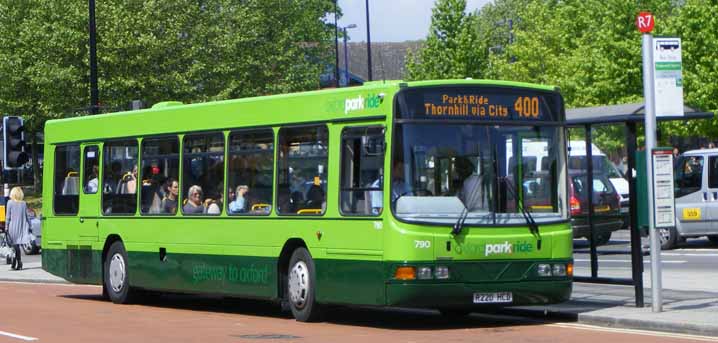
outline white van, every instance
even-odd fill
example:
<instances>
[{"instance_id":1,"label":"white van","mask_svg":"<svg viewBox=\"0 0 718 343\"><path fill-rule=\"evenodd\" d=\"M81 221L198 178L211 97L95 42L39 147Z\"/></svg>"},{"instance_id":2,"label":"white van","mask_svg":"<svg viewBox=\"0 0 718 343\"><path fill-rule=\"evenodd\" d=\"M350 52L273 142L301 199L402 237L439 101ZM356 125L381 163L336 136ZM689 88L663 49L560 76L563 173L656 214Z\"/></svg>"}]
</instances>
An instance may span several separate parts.
<instances>
[{"instance_id":1,"label":"white van","mask_svg":"<svg viewBox=\"0 0 718 343\"><path fill-rule=\"evenodd\" d=\"M592 144L593 166L594 172L598 172L607 176L619 195L621 210L621 214L628 215L629 211L629 185L623 174L594 143ZM536 171L547 170L548 161L543 160L548 156L548 147L546 142L529 142L523 144L522 154L523 164ZM569 170L586 170L587 166L585 142L580 140L569 141L569 149L568 166ZM507 152L507 167L514 164L513 157ZM510 140L507 143L507 151L510 149Z\"/></svg>"},{"instance_id":2,"label":"white van","mask_svg":"<svg viewBox=\"0 0 718 343\"><path fill-rule=\"evenodd\" d=\"M628 215L629 211L629 185L623 174L594 143L592 145L593 167L594 173L599 172L607 176L619 195L622 215ZM568 169L587 170L586 149L585 141L577 140L573 140L569 142ZM627 220L625 225L629 225Z\"/></svg>"},{"instance_id":3,"label":"white van","mask_svg":"<svg viewBox=\"0 0 718 343\"><path fill-rule=\"evenodd\" d=\"M673 248L680 239L694 237L707 236L713 244L718 244L718 149L688 150L675 161L674 179L676 215L676 229L659 229L661 248L666 249Z\"/></svg>"}]
</instances>

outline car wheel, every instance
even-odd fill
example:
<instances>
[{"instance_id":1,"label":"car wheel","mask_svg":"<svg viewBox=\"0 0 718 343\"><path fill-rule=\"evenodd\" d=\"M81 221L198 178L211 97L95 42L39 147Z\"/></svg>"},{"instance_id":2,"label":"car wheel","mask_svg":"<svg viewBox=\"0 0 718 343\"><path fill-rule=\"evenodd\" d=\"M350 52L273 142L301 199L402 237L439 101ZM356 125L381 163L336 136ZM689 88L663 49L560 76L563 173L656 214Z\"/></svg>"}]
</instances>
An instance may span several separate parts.
<instances>
[{"instance_id":1,"label":"car wheel","mask_svg":"<svg viewBox=\"0 0 718 343\"><path fill-rule=\"evenodd\" d=\"M714 245L718 245L718 235L709 235L708 238L710 242Z\"/></svg>"},{"instance_id":2,"label":"car wheel","mask_svg":"<svg viewBox=\"0 0 718 343\"><path fill-rule=\"evenodd\" d=\"M607 244L610 240L612 233L610 232L603 232L596 234L596 246L601 246Z\"/></svg>"},{"instance_id":3,"label":"car wheel","mask_svg":"<svg viewBox=\"0 0 718 343\"><path fill-rule=\"evenodd\" d=\"M37 253L39 249L35 243L34 242L30 242L23 245L23 250L26 255L30 255L37 254Z\"/></svg>"},{"instance_id":4,"label":"car wheel","mask_svg":"<svg viewBox=\"0 0 718 343\"><path fill-rule=\"evenodd\" d=\"M658 230L659 239L662 250L669 250L674 248L678 240L678 236L677 232L675 228L662 228Z\"/></svg>"},{"instance_id":5,"label":"car wheel","mask_svg":"<svg viewBox=\"0 0 718 343\"><path fill-rule=\"evenodd\" d=\"M103 285L108 297L113 303L122 304L130 303L134 294L130 286L128 271L127 254L122 241L115 241L110 247L104 263L103 274Z\"/></svg>"},{"instance_id":6,"label":"car wheel","mask_svg":"<svg viewBox=\"0 0 718 343\"><path fill-rule=\"evenodd\" d=\"M289 306L293 315L297 321L306 322L310 322L319 320L321 307L315 301L316 278L315 273L315 266L312 258L308 251L304 248L297 248L293 253L290 260L286 287L289 299Z\"/></svg>"}]
</instances>

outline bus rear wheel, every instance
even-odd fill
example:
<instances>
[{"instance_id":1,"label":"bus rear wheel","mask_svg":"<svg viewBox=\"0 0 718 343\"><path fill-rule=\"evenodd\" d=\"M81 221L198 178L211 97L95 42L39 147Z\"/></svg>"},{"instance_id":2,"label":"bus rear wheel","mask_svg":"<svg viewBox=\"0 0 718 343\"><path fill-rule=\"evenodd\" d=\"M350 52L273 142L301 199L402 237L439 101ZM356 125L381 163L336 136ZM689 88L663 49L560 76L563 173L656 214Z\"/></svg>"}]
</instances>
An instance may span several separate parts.
<instances>
[{"instance_id":1,"label":"bus rear wheel","mask_svg":"<svg viewBox=\"0 0 718 343\"><path fill-rule=\"evenodd\" d=\"M305 248L301 247L295 250L290 259L286 286L289 306L293 315L297 321L304 322L311 322L319 320L320 316L320 307L315 300L315 286L316 282L315 267L312 257Z\"/></svg>"},{"instance_id":2,"label":"bus rear wheel","mask_svg":"<svg viewBox=\"0 0 718 343\"><path fill-rule=\"evenodd\" d=\"M130 287L128 273L127 254L122 241L115 241L110 247L104 263L103 272L103 296L105 291L112 302L118 304L125 304L131 301L133 293Z\"/></svg>"}]
</instances>

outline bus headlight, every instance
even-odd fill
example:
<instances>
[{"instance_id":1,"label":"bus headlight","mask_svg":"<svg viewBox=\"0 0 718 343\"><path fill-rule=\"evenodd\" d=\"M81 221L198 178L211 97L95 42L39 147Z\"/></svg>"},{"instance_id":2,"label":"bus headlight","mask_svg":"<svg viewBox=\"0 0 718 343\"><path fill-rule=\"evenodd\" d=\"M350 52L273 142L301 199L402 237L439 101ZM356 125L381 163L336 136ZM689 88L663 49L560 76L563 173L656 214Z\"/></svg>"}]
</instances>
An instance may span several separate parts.
<instances>
[{"instance_id":1,"label":"bus headlight","mask_svg":"<svg viewBox=\"0 0 718 343\"><path fill-rule=\"evenodd\" d=\"M552 272L553 276L566 276L566 265L564 264L555 264L554 263Z\"/></svg>"},{"instance_id":2,"label":"bus headlight","mask_svg":"<svg viewBox=\"0 0 718 343\"><path fill-rule=\"evenodd\" d=\"M422 280L431 279L432 279L433 275L431 267L418 267L417 274L417 278Z\"/></svg>"},{"instance_id":3,"label":"bus headlight","mask_svg":"<svg viewBox=\"0 0 718 343\"><path fill-rule=\"evenodd\" d=\"M449 279L450 275L449 272L449 268L446 266L437 266L435 270L435 278L438 279Z\"/></svg>"},{"instance_id":4,"label":"bus headlight","mask_svg":"<svg viewBox=\"0 0 718 343\"><path fill-rule=\"evenodd\" d=\"M538 264L537 268L537 272L538 276L543 277L548 277L552 276L552 268L550 264Z\"/></svg>"}]
</instances>

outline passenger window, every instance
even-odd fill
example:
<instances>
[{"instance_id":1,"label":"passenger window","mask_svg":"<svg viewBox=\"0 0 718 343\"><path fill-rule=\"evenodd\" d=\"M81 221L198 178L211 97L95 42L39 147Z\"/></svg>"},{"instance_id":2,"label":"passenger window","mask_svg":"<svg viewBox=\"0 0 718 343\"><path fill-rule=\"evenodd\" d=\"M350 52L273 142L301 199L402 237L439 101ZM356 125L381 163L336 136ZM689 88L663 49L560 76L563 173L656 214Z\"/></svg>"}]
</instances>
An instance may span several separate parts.
<instances>
[{"instance_id":1,"label":"passenger window","mask_svg":"<svg viewBox=\"0 0 718 343\"><path fill-rule=\"evenodd\" d=\"M709 157L709 172L708 176L709 178L708 182L709 184L709 188L718 188L718 157L713 156L715 157Z\"/></svg>"},{"instance_id":2,"label":"passenger window","mask_svg":"<svg viewBox=\"0 0 718 343\"><path fill-rule=\"evenodd\" d=\"M175 215L178 207L179 189L178 176L179 178L179 141L177 137L172 137L145 139L142 143L141 182L140 194L142 214Z\"/></svg>"},{"instance_id":3,"label":"passenger window","mask_svg":"<svg viewBox=\"0 0 718 343\"><path fill-rule=\"evenodd\" d=\"M227 213L231 215L267 215L271 212L272 204L273 176L274 152L273 146L274 136L272 129L265 129L261 130L232 132L229 137L228 184L227 192L228 196Z\"/></svg>"},{"instance_id":4,"label":"passenger window","mask_svg":"<svg viewBox=\"0 0 718 343\"><path fill-rule=\"evenodd\" d=\"M53 207L55 214L62 215L75 215L78 213L79 201L80 177L79 173L80 167L80 149L79 145L69 145L65 146L58 146L55 150L54 181L54 188Z\"/></svg>"},{"instance_id":5,"label":"passenger window","mask_svg":"<svg viewBox=\"0 0 718 343\"><path fill-rule=\"evenodd\" d=\"M327 161L328 131L326 126L316 126L312 127L292 128L284 128L279 131L278 180L277 193L277 206L279 214L319 215L324 213L326 208Z\"/></svg>"},{"instance_id":6,"label":"passenger window","mask_svg":"<svg viewBox=\"0 0 718 343\"><path fill-rule=\"evenodd\" d=\"M84 179L83 189L85 194L93 194L97 193L99 186L99 151L97 146L89 146L84 148L84 170L83 181Z\"/></svg>"},{"instance_id":7,"label":"passenger window","mask_svg":"<svg viewBox=\"0 0 718 343\"><path fill-rule=\"evenodd\" d=\"M219 132L215 133L190 135L184 137L183 142L182 203L182 213L186 215L217 215L221 213L223 199L222 192L224 186L223 182L224 170L224 135Z\"/></svg>"},{"instance_id":8,"label":"passenger window","mask_svg":"<svg viewBox=\"0 0 718 343\"><path fill-rule=\"evenodd\" d=\"M128 140L105 143L103 153L103 180L102 197L103 213L106 215L135 215L137 207L137 197L138 179L137 160L138 148L136 140Z\"/></svg>"},{"instance_id":9,"label":"passenger window","mask_svg":"<svg viewBox=\"0 0 718 343\"><path fill-rule=\"evenodd\" d=\"M702 156L682 156L678 163L678 169L675 173L675 197L680 197L695 192L700 191L702 184L703 158Z\"/></svg>"},{"instance_id":10,"label":"passenger window","mask_svg":"<svg viewBox=\"0 0 718 343\"><path fill-rule=\"evenodd\" d=\"M340 211L344 215L365 215L376 216L382 213L383 207L383 175L384 153L384 129L379 127L346 128L342 133L341 180Z\"/></svg>"}]
</instances>

